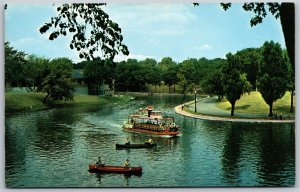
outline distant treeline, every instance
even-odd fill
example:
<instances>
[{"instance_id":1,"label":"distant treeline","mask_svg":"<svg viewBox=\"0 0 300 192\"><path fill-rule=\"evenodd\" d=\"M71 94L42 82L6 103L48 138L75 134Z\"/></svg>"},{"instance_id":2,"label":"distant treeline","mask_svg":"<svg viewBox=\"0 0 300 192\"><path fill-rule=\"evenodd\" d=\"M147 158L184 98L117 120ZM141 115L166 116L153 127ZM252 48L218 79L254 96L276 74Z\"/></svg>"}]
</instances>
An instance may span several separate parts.
<instances>
[{"instance_id":1,"label":"distant treeline","mask_svg":"<svg viewBox=\"0 0 300 192\"><path fill-rule=\"evenodd\" d=\"M163 85L169 86L169 90L176 85L178 93L184 94L189 93L203 93L211 95L217 95L219 99L225 97L233 106L242 94L257 89L261 92L267 104L271 107L272 103L284 95L281 94L288 90L293 96L295 88L295 79L294 70L289 61L285 50L282 49L279 44L272 42L265 42L263 46L259 48L249 48L241 50L234 54L230 53L226 54L226 59L218 58L214 59L200 58L190 58L178 63L169 57L165 57L160 61L150 58L140 61L133 59L128 59L127 61L115 62L98 58L91 61L84 61L74 64L70 59L66 58L47 59L32 55L28 55L11 47L8 41L5 44L5 83L6 87L25 86L44 92L48 93L50 98L57 99L71 99L74 88L74 84L70 84L72 77L73 69L82 70L83 74L82 78L87 85L93 85L99 88L102 83L107 84L111 87L114 87L115 91L139 91L143 92L148 91L147 85L152 85L156 87Z\"/></svg>"}]
</instances>

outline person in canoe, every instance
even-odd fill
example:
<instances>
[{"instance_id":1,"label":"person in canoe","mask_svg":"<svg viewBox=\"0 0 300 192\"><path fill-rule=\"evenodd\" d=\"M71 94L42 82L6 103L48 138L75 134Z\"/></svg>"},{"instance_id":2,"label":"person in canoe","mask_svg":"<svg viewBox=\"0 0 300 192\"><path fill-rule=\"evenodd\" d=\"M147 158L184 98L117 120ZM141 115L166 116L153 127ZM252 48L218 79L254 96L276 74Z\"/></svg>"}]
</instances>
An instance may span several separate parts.
<instances>
[{"instance_id":1,"label":"person in canoe","mask_svg":"<svg viewBox=\"0 0 300 192\"><path fill-rule=\"evenodd\" d=\"M96 161L96 166L102 166L100 167L106 166L104 165L106 164L102 163L101 158L99 155L97 162Z\"/></svg>"},{"instance_id":2,"label":"person in canoe","mask_svg":"<svg viewBox=\"0 0 300 192\"><path fill-rule=\"evenodd\" d=\"M124 163L124 167L131 167L129 160L130 159L126 159Z\"/></svg>"},{"instance_id":3,"label":"person in canoe","mask_svg":"<svg viewBox=\"0 0 300 192\"><path fill-rule=\"evenodd\" d=\"M130 145L130 141L128 137L127 140L128 141L124 144L129 145Z\"/></svg>"},{"instance_id":4,"label":"person in canoe","mask_svg":"<svg viewBox=\"0 0 300 192\"><path fill-rule=\"evenodd\" d=\"M145 144L153 144L153 140L151 138L147 140L146 139Z\"/></svg>"}]
</instances>

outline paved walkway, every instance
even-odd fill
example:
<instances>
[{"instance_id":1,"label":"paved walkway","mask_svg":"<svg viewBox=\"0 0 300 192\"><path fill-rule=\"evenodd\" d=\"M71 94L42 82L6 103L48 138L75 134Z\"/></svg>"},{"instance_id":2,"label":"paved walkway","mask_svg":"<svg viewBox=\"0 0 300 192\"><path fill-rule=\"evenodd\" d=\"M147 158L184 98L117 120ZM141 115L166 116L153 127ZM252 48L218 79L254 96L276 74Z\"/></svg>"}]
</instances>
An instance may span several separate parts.
<instances>
[{"instance_id":1,"label":"paved walkway","mask_svg":"<svg viewBox=\"0 0 300 192\"><path fill-rule=\"evenodd\" d=\"M230 117L230 112L220 109L216 107L216 98L205 98L197 101L197 114L190 113L184 110L182 110L182 105L177 106L174 108L175 112L184 116L201 119L217 121L221 121L242 122L249 122L270 123L295 123L295 119L286 119L280 120L270 119L266 119L266 114L250 114L236 113L235 111L235 117ZM187 108L191 111L194 111L195 104L194 103L196 102L193 101L185 103L185 108Z\"/></svg>"}]
</instances>

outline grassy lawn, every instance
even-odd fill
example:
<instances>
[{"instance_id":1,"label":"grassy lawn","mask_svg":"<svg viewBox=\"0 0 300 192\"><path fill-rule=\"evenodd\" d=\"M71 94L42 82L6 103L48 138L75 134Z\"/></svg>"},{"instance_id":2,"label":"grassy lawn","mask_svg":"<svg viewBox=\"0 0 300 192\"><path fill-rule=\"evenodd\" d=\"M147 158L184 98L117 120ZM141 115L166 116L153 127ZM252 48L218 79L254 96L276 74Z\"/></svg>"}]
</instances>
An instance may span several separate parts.
<instances>
[{"instance_id":1,"label":"grassy lawn","mask_svg":"<svg viewBox=\"0 0 300 192\"><path fill-rule=\"evenodd\" d=\"M5 95L5 111L8 112L12 112L28 110L33 110L42 109L55 106L81 105L88 104L105 104L111 102L125 102L130 100L130 96L126 96L106 97L101 96L85 95L75 95L74 98L74 102L62 102L64 101L51 102L51 100L45 104L43 104L43 100L46 94L34 92L23 93L17 92L6 92Z\"/></svg>"},{"instance_id":2,"label":"grassy lawn","mask_svg":"<svg viewBox=\"0 0 300 192\"><path fill-rule=\"evenodd\" d=\"M250 93L250 95L246 94L241 97L241 99L236 102L235 111L236 112L242 113L259 114L268 114L269 110L269 106L264 102L264 100L259 92L254 91ZM280 99L276 101L273 105L273 109L278 114L282 113L285 114L289 114L290 106L290 101L291 97L290 92L286 92L286 94ZM231 110L231 106L229 102L225 99L224 98L221 102L217 103L217 107L226 110L230 111ZM295 96L294 98L294 109L295 107Z\"/></svg>"},{"instance_id":3,"label":"grassy lawn","mask_svg":"<svg viewBox=\"0 0 300 192\"><path fill-rule=\"evenodd\" d=\"M42 103L44 96L42 93L29 93L9 92L5 92L5 111L11 112L12 111L16 111L29 110L30 108L35 109L39 109L47 107Z\"/></svg>"}]
</instances>

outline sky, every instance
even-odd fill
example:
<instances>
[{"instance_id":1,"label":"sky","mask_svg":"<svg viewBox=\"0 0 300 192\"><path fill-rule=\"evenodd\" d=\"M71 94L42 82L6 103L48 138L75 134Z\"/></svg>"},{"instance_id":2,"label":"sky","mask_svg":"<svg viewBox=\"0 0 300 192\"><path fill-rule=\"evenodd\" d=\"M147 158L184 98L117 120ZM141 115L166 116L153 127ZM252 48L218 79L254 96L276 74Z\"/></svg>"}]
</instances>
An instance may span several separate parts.
<instances>
[{"instance_id":1,"label":"sky","mask_svg":"<svg viewBox=\"0 0 300 192\"><path fill-rule=\"evenodd\" d=\"M116 56L115 61L127 60L129 58L134 58L140 60L147 58L153 58L159 61L165 57L170 57L177 62L181 62L186 59L191 58L200 58L204 57L209 59L220 58L224 58L228 52L234 53L245 48L256 47L261 47L265 41L272 40L279 43L285 49L284 39L281 27L280 21L270 14L263 20L263 23L253 27L250 26L250 20L253 16L253 12L245 12L242 8L242 4L234 3L230 9L225 12L218 3L202 3L198 6L194 7L192 3L139 3L109 3L102 8L109 14L111 20L118 23L122 30L123 39L124 44L128 46L130 53L129 57L121 54ZM71 36L62 36L52 41L48 40L49 34L40 34L39 29L44 23L50 21L51 17L57 15L56 8L57 4L36 4L8 3L8 7L5 11L4 20L4 40L10 42L11 46L20 51L31 54L52 59L59 57L68 57L76 63L81 61L76 51L69 48Z\"/></svg>"}]
</instances>

